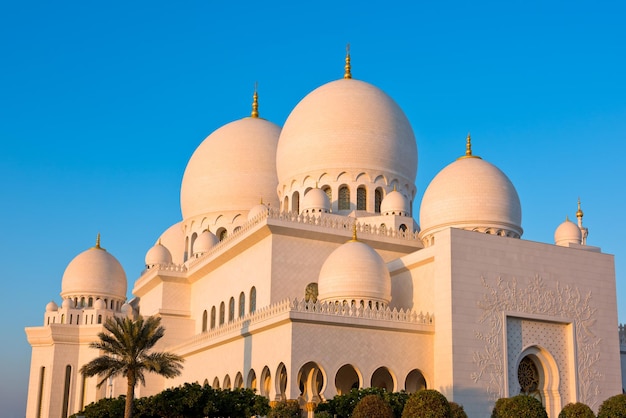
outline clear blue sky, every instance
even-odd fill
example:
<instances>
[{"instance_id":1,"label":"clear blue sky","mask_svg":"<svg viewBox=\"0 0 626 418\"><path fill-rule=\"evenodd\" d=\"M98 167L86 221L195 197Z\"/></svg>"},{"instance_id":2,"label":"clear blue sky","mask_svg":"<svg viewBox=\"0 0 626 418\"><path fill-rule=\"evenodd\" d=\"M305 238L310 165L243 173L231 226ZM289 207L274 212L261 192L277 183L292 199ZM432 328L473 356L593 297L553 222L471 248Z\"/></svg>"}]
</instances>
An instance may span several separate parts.
<instances>
[{"instance_id":1,"label":"clear blue sky","mask_svg":"<svg viewBox=\"0 0 626 418\"><path fill-rule=\"evenodd\" d=\"M442 1L368 2L315 1L307 2L152 1L148 2L23 1L0 4L0 178L2 183L0 248L4 290L0 309L1 343L0 410L3 417L24 417L30 354L23 327L42 325L45 304L53 299L60 304L61 277L71 258L94 244L96 233L102 232L102 245L120 260L129 278L129 290L142 269L144 254L165 228L180 220L179 187L186 163L200 141L219 126L249 114L254 82L259 82L261 116L281 125L297 102L311 90L342 75L345 43L350 42L354 77L375 84L392 96L403 108L415 130L419 152L417 213L423 191L437 172L463 152L465 135L471 130L475 153L500 167L516 185L522 203L524 239L552 243L554 228L568 216L574 217L577 197L581 196L590 243L615 256L620 320L626 323L626 225L620 214L626 209L626 1L565 2L535 1L451 2Z\"/></svg>"}]
</instances>

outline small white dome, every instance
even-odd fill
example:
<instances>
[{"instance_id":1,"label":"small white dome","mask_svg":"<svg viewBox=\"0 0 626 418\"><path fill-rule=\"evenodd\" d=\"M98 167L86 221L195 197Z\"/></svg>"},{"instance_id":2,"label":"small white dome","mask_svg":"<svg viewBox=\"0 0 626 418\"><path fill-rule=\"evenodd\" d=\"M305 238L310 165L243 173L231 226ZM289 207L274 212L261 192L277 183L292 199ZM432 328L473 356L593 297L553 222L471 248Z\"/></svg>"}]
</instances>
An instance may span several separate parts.
<instances>
[{"instance_id":1,"label":"small white dome","mask_svg":"<svg viewBox=\"0 0 626 418\"><path fill-rule=\"evenodd\" d=\"M145 257L145 264L147 268L151 267L155 265L168 265L172 263L172 256L169 250L163 245L159 242L149 249Z\"/></svg>"},{"instance_id":2,"label":"small white dome","mask_svg":"<svg viewBox=\"0 0 626 418\"><path fill-rule=\"evenodd\" d=\"M181 264L184 262L185 246L185 237L182 226L182 221L169 227L159 238L157 242L159 242L170 251L173 264Z\"/></svg>"},{"instance_id":3,"label":"small white dome","mask_svg":"<svg viewBox=\"0 0 626 418\"><path fill-rule=\"evenodd\" d=\"M200 234L196 239L193 245L193 251L194 255L197 254L202 254L207 252L215 245L220 242L216 235L209 231L210 230L206 230Z\"/></svg>"},{"instance_id":4,"label":"small white dome","mask_svg":"<svg viewBox=\"0 0 626 418\"><path fill-rule=\"evenodd\" d=\"M575 244L581 244L582 240L582 233L578 225L566 218L564 222L559 225L555 231L554 236L555 244L561 246L568 246L570 243Z\"/></svg>"},{"instance_id":5,"label":"small white dome","mask_svg":"<svg viewBox=\"0 0 626 418\"><path fill-rule=\"evenodd\" d=\"M46 306L46 312L53 312L58 310L58 306L54 301L50 301Z\"/></svg>"},{"instance_id":6,"label":"small white dome","mask_svg":"<svg viewBox=\"0 0 626 418\"><path fill-rule=\"evenodd\" d=\"M127 302L123 304L120 309L121 313L122 313L128 316L131 312L132 314L132 306L128 303Z\"/></svg>"},{"instance_id":7,"label":"small white dome","mask_svg":"<svg viewBox=\"0 0 626 418\"><path fill-rule=\"evenodd\" d=\"M67 298L63 300L62 304L62 308L65 309L70 309L74 308L74 303L72 299L68 298Z\"/></svg>"},{"instance_id":8,"label":"small white dome","mask_svg":"<svg viewBox=\"0 0 626 418\"><path fill-rule=\"evenodd\" d=\"M514 186L505 174L495 166L477 157L460 158L450 164L437 174L424 193L420 210L420 237L425 238L435 232L450 227L509 236L519 238L522 234L520 201Z\"/></svg>"},{"instance_id":9,"label":"small white dome","mask_svg":"<svg viewBox=\"0 0 626 418\"><path fill-rule=\"evenodd\" d=\"M118 260L97 244L97 245L81 253L72 260L67 267L63 275L61 297L66 298L76 296L81 297L86 295L90 295L105 298L109 298L126 299L127 283L126 275Z\"/></svg>"},{"instance_id":10,"label":"small white dome","mask_svg":"<svg viewBox=\"0 0 626 418\"><path fill-rule=\"evenodd\" d=\"M259 195L265 197L274 206L278 208L276 164L276 149L281 127L261 118L248 117L225 125L210 134L197 148L188 163L183 177L181 189L181 208L184 220L204 214L217 214L227 211L247 211L258 202Z\"/></svg>"},{"instance_id":11,"label":"small white dome","mask_svg":"<svg viewBox=\"0 0 626 418\"><path fill-rule=\"evenodd\" d=\"M381 214L386 215L391 215L410 216L410 210L408 200L401 193L396 190L393 190L385 196L381 203L380 210Z\"/></svg>"},{"instance_id":12,"label":"small white dome","mask_svg":"<svg viewBox=\"0 0 626 418\"><path fill-rule=\"evenodd\" d=\"M93 304L93 308L96 309L106 309L107 307L107 305L102 299L98 298Z\"/></svg>"},{"instance_id":13,"label":"small white dome","mask_svg":"<svg viewBox=\"0 0 626 418\"><path fill-rule=\"evenodd\" d=\"M248 221L254 219L262 214L266 214L269 210L268 206L267 206L261 202L261 203L258 204L252 207L248 213L247 218Z\"/></svg>"},{"instance_id":14,"label":"small white dome","mask_svg":"<svg viewBox=\"0 0 626 418\"><path fill-rule=\"evenodd\" d=\"M365 301L380 302L387 305L391 299L391 281L389 272L383 259L376 251L366 244L356 240L351 240L339 247L331 253L324 263L319 274L318 286L319 294L318 299L323 302L337 302Z\"/></svg>"},{"instance_id":15,"label":"small white dome","mask_svg":"<svg viewBox=\"0 0 626 418\"><path fill-rule=\"evenodd\" d=\"M330 211L331 205L330 201L326 193L322 190L316 187L317 188L310 189L305 195L301 207L301 213L327 213Z\"/></svg>"}]
</instances>

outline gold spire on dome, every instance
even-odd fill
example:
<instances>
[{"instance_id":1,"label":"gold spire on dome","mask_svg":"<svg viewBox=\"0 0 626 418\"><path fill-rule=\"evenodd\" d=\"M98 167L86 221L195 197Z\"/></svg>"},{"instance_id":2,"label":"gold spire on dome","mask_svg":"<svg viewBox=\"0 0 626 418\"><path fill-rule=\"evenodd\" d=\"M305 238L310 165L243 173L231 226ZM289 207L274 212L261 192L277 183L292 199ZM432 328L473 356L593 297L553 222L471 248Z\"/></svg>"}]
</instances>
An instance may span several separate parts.
<instances>
[{"instance_id":1,"label":"gold spire on dome","mask_svg":"<svg viewBox=\"0 0 626 418\"><path fill-rule=\"evenodd\" d=\"M95 246L92 248L104 250L105 249L100 246L101 237L100 233L97 233L96 242Z\"/></svg>"},{"instance_id":2,"label":"gold spire on dome","mask_svg":"<svg viewBox=\"0 0 626 418\"><path fill-rule=\"evenodd\" d=\"M472 154L471 141L471 135L468 131L468 134L466 138L466 150L465 155L458 158L458 159L471 158L476 158L480 159L481 158Z\"/></svg>"},{"instance_id":3,"label":"gold spire on dome","mask_svg":"<svg viewBox=\"0 0 626 418\"><path fill-rule=\"evenodd\" d=\"M251 117L253 118L257 118L259 117L258 106L258 92L257 94L258 83L255 82L255 86L254 90L252 108Z\"/></svg>"},{"instance_id":4,"label":"gold spire on dome","mask_svg":"<svg viewBox=\"0 0 626 418\"><path fill-rule=\"evenodd\" d=\"M358 242L357 233L356 217L352 225L352 237L350 241L347 242Z\"/></svg>"},{"instance_id":5,"label":"gold spire on dome","mask_svg":"<svg viewBox=\"0 0 626 418\"><path fill-rule=\"evenodd\" d=\"M352 77L351 71L350 54L350 44L348 43L346 47L346 54L344 72L344 79L351 79Z\"/></svg>"},{"instance_id":6,"label":"gold spire on dome","mask_svg":"<svg viewBox=\"0 0 626 418\"><path fill-rule=\"evenodd\" d=\"M577 205L578 203L578 208L576 213L576 217L580 219L584 218L583 217L583 211L581 209L581 205L580 196L578 199Z\"/></svg>"}]
</instances>

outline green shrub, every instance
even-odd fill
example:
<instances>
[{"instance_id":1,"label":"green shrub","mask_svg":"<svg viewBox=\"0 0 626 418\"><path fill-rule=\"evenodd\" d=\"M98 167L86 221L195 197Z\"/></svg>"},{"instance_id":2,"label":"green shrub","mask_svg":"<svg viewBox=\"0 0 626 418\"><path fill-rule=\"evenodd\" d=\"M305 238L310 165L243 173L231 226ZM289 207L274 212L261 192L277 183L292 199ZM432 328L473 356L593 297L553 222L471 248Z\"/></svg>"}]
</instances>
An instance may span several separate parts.
<instances>
[{"instance_id":1,"label":"green shrub","mask_svg":"<svg viewBox=\"0 0 626 418\"><path fill-rule=\"evenodd\" d=\"M548 416L545 409L539 400L531 396L523 395L518 395L511 398L500 398L496 403L492 412L491 418L517 418L521 417L528 418L548 418Z\"/></svg>"},{"instance_id":2,"label":"green shrub","mask_svg":"<svg viewBox=\"0 0 626 418\"><path fill-rule=\"evenodd\" d=\"M301 412L300 407L298 401L294 400L289 400L278 402L269 412L266 418L301 418Z\"/></svg>"},{"instance_id":3,"label":"green shrub","mask_svg":"<svg viewBox=\"0 0 626 418\"><path fill-rule=\"evenodd\" d=\"M315 418L333 418L333 416L330 412L324 411L320 411L322 412L316 412L314 415Z\"/></svg>"},{"instance_id":4,"label":"green shrub","mask_svg":"<svg viewBox=\"0 0 626 418\"><path fill-rule=\"evenodd\" d=\"M464 410L463 406L458 404L454 402L449 402L450 407L451 411L451 418L468 418L468 417Z\"/></svg>"},{"instance_id":5,"label":"green shrub","mask_svg":"<svg viewBox=\"0 0 626 418\"><path fill-rule=\"evenodd\" d=\"M406 403L402 414L402 418L451 418L451 409L448 401L441 393L435 390L427 390L429 389L416 392L411 395Z\"/></svg>"},{"instance_id":6,"label":"green shrub","mask_svg":"<svg viewBox=\"0 0 626 418\"><path fill-rule=\"evenodd\" d=\"M323 412L327 412L330 417L347 418L351 417L354 409L360 400L369 395L375 394L381 396L390 407L395 418L400 418L406 402L409 396L405 391L397 392L388 392L380 388L372 387L374 388L352 389L348 394L337 395L331 399L317 405L315 410L316 414Z\"/></svg>"},{"instance_id":7,"label":"green shrub","mask_svg":"<svg viewBox=\"0 0 626 418\"><path fill-rule=\"evenodd\" d=\"M393 413L388 403L379 395L372 394L366 396L360 400L354 409L352 416L352 418L394 418Z\"/></svg>"},{"instance_id":8,"label":"green shrub","mask_svg":"<svg viewBox=\"0 0 626 418\"><path fill-rule=\"evenodd\" d=\"M568 403L562 410L557 418L597 418L593 412L590 407L583 403Z\"/></svg>"},{"instance_id":9,"label":"green shrub","mask_svg":"<svg viewBox=\"0 0 626 418\"><path fill-rule=\"evenodd\" d=\"M83 416L87 418L120 418L124 416L125 402L125 396L123 395L117 398L104 398L94 403L87 404L83 410L76 414L71 416L70 418L74 418L77 416Z\"/></svg>"},{"instance_id":10,"label":"green shrub","mask_svg":"<svg viewBox=\"0 0 626 418\"><path fill-rule=\"evenodd\" d=\"M626 417L626 395L620 394L609 398L604 401L601 405L598 414L598 418L621 418Z\"/></svg>"}]
</instances>

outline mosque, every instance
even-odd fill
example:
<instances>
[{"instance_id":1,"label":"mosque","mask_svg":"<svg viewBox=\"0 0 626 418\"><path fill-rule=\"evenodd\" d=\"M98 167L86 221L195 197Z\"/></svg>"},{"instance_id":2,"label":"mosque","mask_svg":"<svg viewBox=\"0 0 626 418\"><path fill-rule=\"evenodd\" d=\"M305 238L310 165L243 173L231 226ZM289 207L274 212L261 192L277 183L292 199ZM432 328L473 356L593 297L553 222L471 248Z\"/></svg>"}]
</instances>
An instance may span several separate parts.
<instances>
[{"instance_id":1,"label":"mosque","mask_svg":"<svg viewBox=\"0 0 626 418\"><path fill-rule=\"evenodd\" d=\"M251 116L227 124L209 135L194 152L183 174L180 198L183 219L166 229L145 256L145 269L133 284L133 299L127 300L127 277L119 262L99 243L73 258L61 280L61 303L47 303L42 325L25 329L32 353L26 416L65 418L98 399L125 394L125 381L116 378L97 389L97 378L83 378L78 369L99 354L87 345L96 339L106 319L115 316L159 315L167 331L157 347L185 357L183 375L167 380L151 374L135 393L145 397L187 382L207 383L218 388L251 388L272 401L298 399L305 416L312 417L315 404L355 388L380 387L390 391L436 389L463 406L470 417L488 417L496 399L526 393L540 398L552 418L569 402L584 402L596 410L603 400L622 391L614 258L588 243L579 201L575 222L567 220L556 228L554 244L522 240L521 207L516 189L504 172L474 153L470 136L425 190L417 223L412 207L416 196L417 146L412 128L402 109L380 88L352 78L348 53L344 77L313 90L295 106L282 128L260 117L255 90Z\"/></svg>"}]
</instances>

